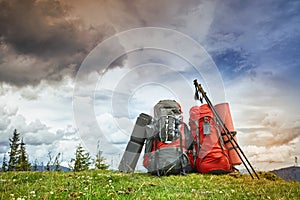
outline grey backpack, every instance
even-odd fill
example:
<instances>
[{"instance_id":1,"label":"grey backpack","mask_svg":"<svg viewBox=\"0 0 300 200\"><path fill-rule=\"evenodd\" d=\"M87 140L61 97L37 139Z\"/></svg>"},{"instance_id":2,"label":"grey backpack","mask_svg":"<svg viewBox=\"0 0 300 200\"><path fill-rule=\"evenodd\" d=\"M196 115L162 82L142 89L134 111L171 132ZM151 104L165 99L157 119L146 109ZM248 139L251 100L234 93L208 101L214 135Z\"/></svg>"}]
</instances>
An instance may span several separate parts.
<instances>
[{"instance_id":1,"label":"grey backpack","mask_svg":"<svg viewBox=\"0 0 300 200\"><path fill-rule=\"evenodd\" d=\"M183 121L183 119L180 104L173 100L161 100L155 105L154 110L154 121L152 129L153 130L146 138L146 142L143 164L147 169L150 173L160 176L160 175L179 174L185 174L192 171L190 163L193 162L192 147L192 136L187 126Z\"/></svg>"}]
</instances>

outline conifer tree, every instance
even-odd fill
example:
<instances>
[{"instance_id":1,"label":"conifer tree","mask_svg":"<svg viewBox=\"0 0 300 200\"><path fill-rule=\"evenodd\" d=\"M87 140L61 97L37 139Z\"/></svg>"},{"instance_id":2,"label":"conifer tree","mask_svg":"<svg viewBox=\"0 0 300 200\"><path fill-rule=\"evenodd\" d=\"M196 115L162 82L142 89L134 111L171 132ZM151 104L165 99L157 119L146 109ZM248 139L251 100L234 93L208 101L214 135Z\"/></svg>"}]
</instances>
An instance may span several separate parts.
<instances>
[{"instance_id":1,"label":"conifer tree","mask_svg":"<svg viewBox=\"0 0 300 200\"><path fill-rule=\"evenodd\" d=\"M4 172L8 171L7 170L8 165L7 164L6 158L6 154L4 154L3 159L1 171Z\"/></svg>"},{"instance_id":2,"label":"conifer tree","mask_svg":"<svg viewBox=\"0 0 300 200\"><path fill-rule=\"evenodd\" d=\"M18 156L16 168L17 171L29 171L31 170L29 160L28 162L28 158L25 147L25 142L24 144L23 137L20 144L19 156L18 154Z\"/></svg>"},{"instance_id":3,"label":"conifer tree","mask_svg":"<svg viewBox=\"0 0 300 200\"><path fill-rule=\"evenodd\" d=\"M100 145L98 140L97 151L95 162L95 166L97 169L104 170L108 168L109 167L106 163L105 165L105 159L102 155L103 151L100 150Z\"/></svg>"},{"instance_id":4,"label":"conifer tree","mask_svg":"<svg viewBox=\"0 0 300 200\"><path fill-rule=\"evenodd\" d=\"M75 172L80 171L88 170L91 163L90 160L90 155L87 151L86 153L85 151L81 145L79 145L76 150L75 157L75 159L70 160L76 163L74 165L74 170Z\"/></svg>"},{"instance_id":5,"label":"conifer tree","mask_svg":"<svg viewBox=\"0 0 300 200\"><path fill-rule=\"evenodd\" d=\"M46 171L50 171L51 170L52 156L52 152L50 151L48 151L48 156L49 160L46 165Z\"/></svg>"},{"instance_id":6,"label":"conifer tree","mask_svg":"<svg viewBox=\"0 0 300 200\"><path fill-rule=\"evenodd\" d=\"M20 134L18 133L16 129L14 129L14 131L12 139L9 139L10 143L9 161L8 164L8 171L15 171L18 163L19 150L20 142L20 137L19 139Z\"/></svg>"},{"instance_id":7,"label":"conifer tree","mask_svg":"<svg viewBox=\"0 0 300 200\"><path fill-rule=\"evenodd\" d=\"M58 153L55 158L53 163L54 165L54 171L60 171L60 161L59 160L61 153Z\"/></svg>"},{"instance_id":8,"label":"conifer tree","mask_svg":"<svg viewBox=\"0 0 300 200\"><path fill-rule=\"evenodd\" d=\"M44 162L41 162L41 171L44 171L45 169Z\"/></svg>"},{"instance_id":9,"label":"conifer tree","mask_svg":"<svg viewBox=\"0 0 300 200\"><path fill-rule=\"evenodd\" d=\"M38 171L38 163L37 159L35 159L32 170L34 171Z\"/></svg>"}]
</instances>

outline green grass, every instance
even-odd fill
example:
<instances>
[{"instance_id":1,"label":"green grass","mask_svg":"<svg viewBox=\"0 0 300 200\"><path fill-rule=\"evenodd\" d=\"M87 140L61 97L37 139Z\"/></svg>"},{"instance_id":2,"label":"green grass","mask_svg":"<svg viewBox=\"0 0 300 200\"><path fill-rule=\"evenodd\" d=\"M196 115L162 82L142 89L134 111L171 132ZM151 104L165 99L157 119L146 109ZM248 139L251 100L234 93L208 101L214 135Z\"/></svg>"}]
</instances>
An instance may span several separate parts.
<instances>
[{"instance_id":1,"label":"green grass","mask_svg":"<svg viewBox=\"0 0 300 200\"><path fill-rule=\"evenodd\" d=\"M260 173L260 180L252 180L249 175L243 175L238 177L234 177L229 175L212 175L190 174L186 176L168 176L159 178L148 174L141 173L125 174L117 172L107 171L88 171L79 173L69 172L65 173L59 172L10 172L0 173L0 199L59 199L300 199L300 182L287 182L270 173Z\"/></svg>"}]
</instances>

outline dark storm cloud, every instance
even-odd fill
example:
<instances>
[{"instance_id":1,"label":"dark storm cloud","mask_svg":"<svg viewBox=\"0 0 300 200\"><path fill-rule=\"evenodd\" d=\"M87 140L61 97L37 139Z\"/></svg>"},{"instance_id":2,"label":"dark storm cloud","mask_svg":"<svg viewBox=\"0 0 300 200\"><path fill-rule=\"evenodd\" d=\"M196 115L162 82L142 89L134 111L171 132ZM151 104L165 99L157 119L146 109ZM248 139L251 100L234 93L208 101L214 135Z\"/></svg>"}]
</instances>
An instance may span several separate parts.
<instances>
[{"instance_id":1,"label":"dark storm cloud","mask_svg":"<svg viewBox=\"0 0 300 200\"><path fill-rule=\"evenodd\" d=\"M94 47L106 38L118 32L138 27L149 26L156 26L175 29L193 35L205 35L205 31L207 27L202 26L200 32L198 27L194 26L195 21L202 22L207 21L202 13L209 13L207 7L213 7L213 3L208 3L191 0L186 2L169 0L149 3L148 1L103 1L90 0L84 1L72 0L68 1L64 0L55 1L47 0L0 0L0 83L3 82L18 86L30 85L34 86L40 83L41 80L47 80L53 83L58 82L66 75L74 76L83 60ZM110 68L123 65L123 61L126 57L122 60L118 60L113 63Z\"/></svg>"},{"instance_id":2,"label":"dark storm cloud","mask_svg":"<svg viewBox=\"0 0 300 200\"><path fill-rule=\"evenodd\" d=\"M73 19L67 19L68 9L62 6L59 1L14 0L4 1L6 0L0 2L0 31L2 39L7 43L13 46L17 53L24 54L31 54L39 56L48 57L75 54L79 52L84 52L86 47L85 41L80 38L85 30L80 30L79 27L84 25L79 20ZM96 34L97 38L102 35ZM93 31L91 27L89 31Z\"/></svg>"},{"instance_id":3,"label":"dark storm cloud","mask_svg":"<svg viewBox=\"0 0 300 200\"><path fill-rule=\"evenodd\" d=\"M113 28L106 25L93 26L87 25L77 18L69 14L70 8L61 4L59 1L54 1L48 0L44 1L28 0L2 0L0 4L0 47L1 51L0 56L0 81L18 86L31 85L36 85L42 80L59 81L66 75L74 75L81 62L93 47L107 35L114 32Z\"/></svg>"}]
</instances>

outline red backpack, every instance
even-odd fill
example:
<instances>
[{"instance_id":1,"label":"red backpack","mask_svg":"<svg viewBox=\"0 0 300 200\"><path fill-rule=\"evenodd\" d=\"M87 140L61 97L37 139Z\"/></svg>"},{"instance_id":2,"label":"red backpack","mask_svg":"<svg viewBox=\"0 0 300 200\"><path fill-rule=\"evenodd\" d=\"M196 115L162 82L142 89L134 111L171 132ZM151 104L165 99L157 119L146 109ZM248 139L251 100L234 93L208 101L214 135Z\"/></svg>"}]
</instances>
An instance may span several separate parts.
<instances>
[{"instance_id":1,"label":"red backpack","mask_svg":"<svg viewBox=\"0 0 300 200\"><path fill-rule=\"evenodd\" d=\"M226 149L221 133L220 129L218 125L211 109L206 103L201 106L195 106L190 109L190 121L189 123L194 140L194 148L196 152L196 156L194 160L194 164L197 171L201 173L226 173L231 171L231 166L229 160L228 152Z\"/></svg>"},{"instance_id":2,"label":"red backpack","mask_svg":"<svg viewBox=\"0 0 300 200\"><path fill-rule=\"evenodd\" d=\"M192 159L192 136L187 126L183 121L183 118L180 105L176 101L172 100L162 100L154 106L154 123L152 128L153 132L147 135L146 140L145 152L144 157L143 164L146 169L151 173L155 175L182 174L188 173L192 171L190 159Z\"/></svg>"}]
</instances>

